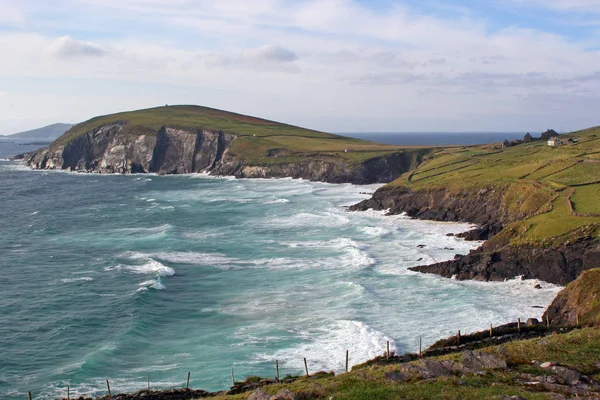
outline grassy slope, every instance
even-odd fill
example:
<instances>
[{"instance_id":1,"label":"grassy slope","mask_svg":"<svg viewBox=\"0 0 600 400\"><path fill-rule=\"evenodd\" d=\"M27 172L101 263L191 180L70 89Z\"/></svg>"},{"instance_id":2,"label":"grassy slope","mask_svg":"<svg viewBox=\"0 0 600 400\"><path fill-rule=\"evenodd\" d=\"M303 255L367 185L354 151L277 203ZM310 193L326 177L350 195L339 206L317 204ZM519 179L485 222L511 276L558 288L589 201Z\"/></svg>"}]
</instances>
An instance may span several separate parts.
<instances>
[{"instance_id":1,"label":"grassy slope","mask_svg":"<svg viewBox=\"0 0 600 400\"><path fill-rule=\"evenodd\" d=\"M584 272L557 295L557 299L563 299L565 303L561 310L565 315L571 315L570 321L574 324L576 320L573 316L577 316L580 324L600 327L600 268L596 268Z\"/></svg>"},{"instance_id":2,"label":"grassy slope","mask_svg":"<svg viewBox=\"0 0 600 400\"><path fill-rule=\"evenodd\" d=\"M155 135L158 130L164 126L196 130L203 129L236 133L239 137L232 146L232 153L249 161L262 164L292 162L304 159L308 156L318 156L334 157L349 163L359 162L375 157L395 152L398 147L370 142L312 130L229 112L198 106L167 106L96 117L75 126L58 139L58 144L65 144L85 133L103 125L121 122L127 122L123 134L128 135ZM268 157L268 150L281 149L288 153L277 157Z\"/></svg>"},{"instance_id":3,"label":"grassy slope","mask_svg":"<svg viewBox=\"0 0 600 400\"><path fill-rule=\"evenodd\" d=\"M468 374L460 377L454 376L403 383L396 383L385 379L385 373L399 370L395 364L383 365L364 365L354 367L351 372L334 376L318 375L308 378L301 377L292 383L268 386L263 389L272 395L285 388L297 393L304 393L304 398L325 399L434 399L497 399L499 395L520 396L529 399L552 399L550 394L537 391L534 387L526 387L515 380L520 374L525 373L539 376L546 375L546 371L530 363L531 360L552 361L577 370L596 380L600 379L600 368L597 363L600 352L600 329L587 328L560 335L553 335L531 340L510 342L506 344L487 348L482 351L501 355L509 364L509 370L488 371L485 375ZM246 399L250 393L231 396L218 396L216 400L235 399ZM460 353L432 358L436 360L460 360Z\"/></svg>"},{"instance_id":4,"label":"grassy slope","mask_svg":"<svg viewBox=\"0 0 600 400\"><path fill-rule=\"evenodd\" d=\"M415 170L390 184L407 186L417 190L427 190L435 188L444 188L456 192L477 190L494 187L506 191L504 197L505 206L515 215L526 212L536 212L535 216L514 223L494 240L507 239L513 244L528 243L558 244L583 235L598 235L600 223L600 126L569 134L576 142L551 149L544 140L502 149L497 145L489 145L440 149Z\"/></svg>"}]
</instances>

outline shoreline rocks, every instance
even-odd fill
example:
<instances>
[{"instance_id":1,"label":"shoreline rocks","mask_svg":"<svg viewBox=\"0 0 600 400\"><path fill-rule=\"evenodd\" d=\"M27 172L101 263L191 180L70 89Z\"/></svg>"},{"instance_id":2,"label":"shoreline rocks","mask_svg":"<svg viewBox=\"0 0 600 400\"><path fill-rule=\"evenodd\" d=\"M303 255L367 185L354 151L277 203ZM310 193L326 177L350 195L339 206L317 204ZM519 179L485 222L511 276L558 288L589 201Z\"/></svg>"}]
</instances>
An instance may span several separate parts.
<instances>
[{"instance_id":1,"label":"shoreline rocks","mask_svg":"<svg viewBox=\"0 0 600 400\"><path fill-rule=\"evenodd\" d=\"M484 244L466 255L456 255L453 260L427 265L413 267L409 270L463 280L502 281L520 276L524 279L539 279L553 284L565 285L578 277L581 272L600 266L600 240L593 238L583 238L563 245L551 246L528 245L512 246L507 241L495 240ZM531 215L520 213L511 213L503 195L512 188L489 188L476 191L452 191L440 188L415 191L405 186L388 186L378 189L371 198L349 207L351 211L378 210L388 210L388 214L406 213L410 217L426 220L473 223L479 225L474 229L456 236L471 240L489 240L502 232L504 226Z\"/></svg>"}]
</instances>

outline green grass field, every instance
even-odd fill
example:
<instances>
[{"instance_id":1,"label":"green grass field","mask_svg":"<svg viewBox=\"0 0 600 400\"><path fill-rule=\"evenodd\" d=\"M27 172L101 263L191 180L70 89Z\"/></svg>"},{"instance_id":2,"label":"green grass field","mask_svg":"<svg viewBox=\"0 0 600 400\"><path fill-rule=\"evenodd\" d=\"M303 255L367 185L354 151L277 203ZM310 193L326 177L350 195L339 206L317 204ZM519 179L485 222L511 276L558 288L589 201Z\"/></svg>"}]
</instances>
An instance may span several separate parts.
<instances>
[{"instance_id":1,"label":"green grass field","mask_svg":"<svg viewBox=\"0 0 600 400\"><path fill-rule=\"evenodd\" d=\"M538 243L550 243L559 244L590 232L596 236L600 226L600 128L596 127L566 135L575 141L556 148L549 147L545 141L537 141L503 149L499 144L441 149L437 149L415 170L390 183L395 186L407 186L415 190L429 190L440 188L457 193L492 187L504 189L503 207L514 217L529 216L510 225L511 233L504 232L492 241L506 240L509 235L511 244Z\"/></svg>"}]
</instances>

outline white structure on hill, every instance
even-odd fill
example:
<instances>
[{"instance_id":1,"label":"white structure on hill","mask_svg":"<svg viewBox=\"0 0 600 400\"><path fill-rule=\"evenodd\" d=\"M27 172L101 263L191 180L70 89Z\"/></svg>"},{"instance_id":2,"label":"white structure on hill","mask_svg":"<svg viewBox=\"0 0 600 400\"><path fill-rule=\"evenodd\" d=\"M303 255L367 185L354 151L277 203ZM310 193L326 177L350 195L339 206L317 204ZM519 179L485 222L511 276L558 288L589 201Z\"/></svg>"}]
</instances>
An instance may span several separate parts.
<instances>
[{"instance_id":1,"label":"white structure on hill","mask_svg":"<svg viewBox=\"0 0 600 400\"><path fill-rule=\"evenodd\" d=\"M558 137L553 137L548 140L548 146L555 147L557 147L561 145L562 144L562 140Z\"/></svg>"}]
</instances>

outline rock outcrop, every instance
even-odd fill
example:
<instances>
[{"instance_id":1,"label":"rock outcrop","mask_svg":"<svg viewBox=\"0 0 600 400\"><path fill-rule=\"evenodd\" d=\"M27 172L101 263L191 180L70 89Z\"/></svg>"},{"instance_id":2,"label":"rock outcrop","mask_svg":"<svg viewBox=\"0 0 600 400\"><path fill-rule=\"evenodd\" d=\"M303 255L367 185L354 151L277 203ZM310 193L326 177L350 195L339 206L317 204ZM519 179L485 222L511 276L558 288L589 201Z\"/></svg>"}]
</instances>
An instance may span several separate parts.
<instances>
[{"instance_id":1,"label":"rock outcrop","mask_svg":"<svg viewBox=\"0 0 600 400\"><path fill-rule=\"evenodd\" d=\"M585 325L600 326L600 268L596 268L583 273L558 294L543 316L544 320L548 319L553 326L560 326Z\"/></svg>"},{"instance_id":2,"label":"rock outcrop","mask_svg":"<svg viewBox=\"0 0 600 400\"><path fill-rule=\"evenodd\" d=\"M235 139L235 135L222 132L213 132L205 130L191 131L164 127L157 131L139 135L123 134L124 123L103 126L81 135L65 144L55 143L48 147L25 155L24 159L25 163L35 169L65 169L73 171L109 173L144 173L175 174L201 172L214 169L222 164L230 143Z\"/></svg>"},{"instance_id":3,"label":"rock outcrop","mask_svg":"<svg viewBox=\"0 0 600 400\"><path fill-rule=\"evenodd\" d=\"M489 238L500 231L504 224L511 222L516 216L510 216L507 210L503 205L503 190L492 188L483 189L476 192L464 191L456 193L443 189L436 189L415 191L403 186L392 186L388 185L377 190L372 197L348 208L353 211L364 211L369 209L380 210L386 210L391 215L404 213L411 217L426 220L461 222L466 222L479 225L478 229L471 233L469 238L473 240L484 240Z\"/></svg>"},{"instance_id":4,"label":"rock outcrop","mask_svg":"<svg viewBox=\"0 0 600 400\"><path fill-rule=\"evenodd\" d=\"M233 153L232 145L238 136L233 133L201 129L195 130L163 127L157 131L137 132L133 133L126 130L126 122L121 122L102 126L79 136L65 144L58 141L46 148L22 156L25 164L35 169L63 169L71 171L106 173L147 173L170 174L201 173L232 176L243 178L265 178L288 177L337 183L350 183L363 184L388 182L416 166L427 151L421 149L401 151L370 159L360 163L349 163L339 158L317 154L304 157L300 162L251 162ZM271 157L276 158L279 154L273 153Z\"/></svg>"},{"instance_id":5,"label":"rock outcrop","mask_svg":"<svg viewBox=\"0 0 600 400\"><path fill-rule=\"evenodd\" d=\"M436 274L444 277L462 280L501 281L519 276L525 279L539 279L553 284L565 285L575 279L584 271L600 265L600 242L593 239L583 239L576 242L549 248L531 245L513 246L506 246L499 250L488 252L483 246L466 255L458 255L452 260L429 265L409 268L414 271Z\"/></svg>"},{"instance_id":6,"label":"rock outcrop","mask_svg":"<svg viewBox=\"0 0 600 400\"><path fill-rule=\"evenodd\" d=\"M528 279L539 279L552 283L565 285L578 277L582 271L600 266L600 240L592 238L582 239L567 244L543 246L535 245L509 245L507 241L498 238L465 255L458 255L452 260L429 265L409 268L414 271L436 274L444 277L462 280L501 281L519 276ZM476 229L461 235L469 240L488 240L499 233L509 224L544 210L534 209L515 209L510 192L521 192L517 186L488 188L475 190L453 190L440 188L416 191L403 186L392 186L388 185L375 192L371 198L349 208L358 211L370 209L387 210L389 214L398 214L405 213L413 218L441 221L470 222L479 225ZM544 193L538 192L531 195L540 196Z\"/></svg>"}]
</instances>

